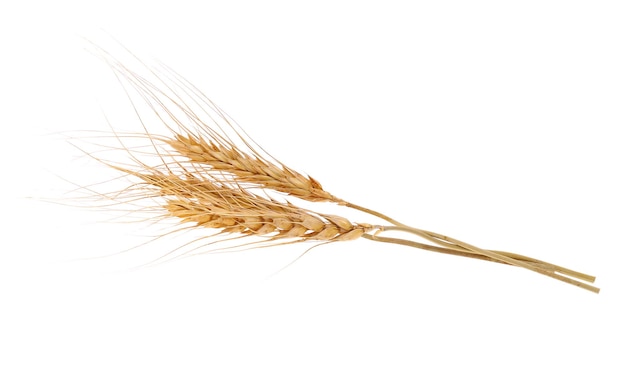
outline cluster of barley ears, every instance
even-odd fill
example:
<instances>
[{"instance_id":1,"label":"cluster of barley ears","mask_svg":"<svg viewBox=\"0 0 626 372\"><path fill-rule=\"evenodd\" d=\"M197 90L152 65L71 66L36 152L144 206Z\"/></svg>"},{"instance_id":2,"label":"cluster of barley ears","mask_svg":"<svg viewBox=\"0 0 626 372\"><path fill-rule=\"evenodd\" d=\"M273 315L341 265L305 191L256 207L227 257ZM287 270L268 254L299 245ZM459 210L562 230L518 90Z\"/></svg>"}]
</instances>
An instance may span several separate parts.
<instances>
[{"instance_id":1,"label":"cluster of barley ears","mask_svg":"<svg viewBox=\"0 0 626 372\"><path fill-rule=\"evenodd\" d=\"M513 253L483 249L444 235L408 226L383 214L341 199L326 191L318 181L296 171L271 156L258 145L228 116L194 86L165 66L150 67L134 59L146 73L139 74L99 48L97 53L110 67L128 94L143 130L136 133L115 132L108 137L116 143L102 147L123 151L126 160L121 162L103 160L95 151L87 154L133 180L129 187L114 193L98 193L113 205L150 201L150 207L140 207L158 219L173 218L180 222L181 229L208 229L211 240L206 245L248 237L257 238L250 243L238 243L226 248L231 249L309 242L324 244L363 238L379 242L398 244L443 253L490 261L527 269L597 293L599 289L593 286L594 277L532 258ZM300 199L314 206L324 202L364 212L385 223L357 223L343 217L316 212L291 202ZM390 237L385 232L400 231L411 234L422 241ZM167 254L176 257L194 254L197 247L189 251ZM149 122L157 122L162 130L160 134L149 127ZM130 146L127 141L141 141L141 145Z\"/></svg>"}]
</instances>

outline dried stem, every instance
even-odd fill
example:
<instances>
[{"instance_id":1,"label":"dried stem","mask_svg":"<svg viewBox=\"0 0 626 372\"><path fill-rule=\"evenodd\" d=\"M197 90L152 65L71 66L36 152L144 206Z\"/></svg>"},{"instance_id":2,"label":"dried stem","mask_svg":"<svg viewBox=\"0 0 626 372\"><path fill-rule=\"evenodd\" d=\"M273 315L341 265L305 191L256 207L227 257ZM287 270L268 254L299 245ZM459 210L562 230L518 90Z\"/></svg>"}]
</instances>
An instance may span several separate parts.
<instances>
[{"instance_id":1,"label":"dried stem","mask_svg":"<svg viewBox=\"0 0 626 372\"><path fill-rule=\"evenodd\" d=\"M405 245L428 250L497 262L521 267L594 292L599 294L599 288L587 284L568 277L576 278L591 283L595 282L595 277L569 269L532 258L517 254L501 251L485 250L453 238L440 234L408 226L393 219L381 213L348 202L345 206L376 216L393 224L394 226L379 227L379 232L386 231L401 231L411 233L441 246L435 247L405 240L377 236L377 234L365 236L364 237L372 240Z\"/></svg>"}]
</instances>

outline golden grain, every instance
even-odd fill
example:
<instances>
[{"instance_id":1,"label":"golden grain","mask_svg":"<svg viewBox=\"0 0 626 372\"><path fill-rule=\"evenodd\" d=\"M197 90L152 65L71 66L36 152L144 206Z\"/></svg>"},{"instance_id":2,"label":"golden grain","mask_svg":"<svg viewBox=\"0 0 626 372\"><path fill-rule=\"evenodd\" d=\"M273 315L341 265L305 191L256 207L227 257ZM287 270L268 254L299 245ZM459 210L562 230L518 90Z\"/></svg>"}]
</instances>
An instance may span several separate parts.
<instances>
[{"instance_id":1,"label":"golden grain","mask_svg":"<svg viewBox=\"0 0 626 372\"><path fill-rule=\"evenodd\" d=\"M101 56L122 81L135 90L148 106L154 110L155 118L170 131L170 135L157 135L147 131L131 135L146 139L160 163L151 165L138 160L138 156L129 148L122 148L133 162L127 166L104 163L139 180L139 187L127 188L161 204L161 216L176 218L184 224L216 230L221 234L264 237L270 242L282 241L305 242L334 242L354 240L362 237L374 241L408 246L443 253L496 262L524 268L597 293L599 289L586 283L593 283L594 277L535 259L512 253L482 249L447 236L409 226L378 212L343 200L326 191L318 181L311 177L307 177L269 156L249 138L211 101L188 82L170 71L148 70L152 76L159 76L160 83L171 82L160 88L148 83L148 79L128 69L104 51L98 50ZM276 200L268 194L270 190L285 196L290 196L310 202L328 202L354 209L385 221L391 225L355 223L344 217L319 213L297 206L286 200ZM435 245L384 236L386 232L395 231L412 234ZM183 126L185 122L193 123L194 127ZM123 201L124 190L117 195ZM156 143L165 144L167 148L158 147Z\"/></svg>"}]
</instances>

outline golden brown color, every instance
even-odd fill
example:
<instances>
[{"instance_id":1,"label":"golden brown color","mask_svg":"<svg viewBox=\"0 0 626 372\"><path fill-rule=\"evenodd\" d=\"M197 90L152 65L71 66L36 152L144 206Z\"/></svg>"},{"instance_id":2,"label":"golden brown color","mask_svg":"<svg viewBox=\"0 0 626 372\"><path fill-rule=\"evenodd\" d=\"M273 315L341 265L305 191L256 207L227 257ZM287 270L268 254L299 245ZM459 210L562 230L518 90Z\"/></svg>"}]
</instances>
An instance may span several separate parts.
<instances>
[{"instance_id":1,"label":"golden brown color","mask_svg":"<svg viewBox=\"0 0 626 372\"><path fill-rule=\"evenodd\" d=\"M221 110L191 84L167 68L156 70L141 64L147 71L147 77L135 73L105 52L99 49L98 54L110 67L126 88L144 129L144 133L135 133L127 136L147 142L140 152L124 145L121 134L115 136L133 163L124 165L100 160L108 165L134 178L135 184L113 197L124 202L124 192L156 201L160 207L159 216L176 218L183 223L190 223L192 227L215 229L219 235L250 236L263 237L265 243L284 242L332 242L352 240L362 237L374 241L397 244L443 253L496 262L524 268L597 293L599 289L585 282L593 283L594 277L535 259L508 252L485 250L444 235L411 227L383 214L343 200L324 190L320 183L311 177L304 176L268 155L257 145ZM360 211L383 220L392 225L354 223L343 217L318 213L298 206L287 200L287 196L311 202L328 202ZM146 104L162 127L168 130L168 134L154 134L147 126L145 117L129 94L133 91ZM400 231L412 234L433 244L382 236L385 232ZM156 163L149 163L139 158L157 159Z\"/></svg>"}]
</instances>

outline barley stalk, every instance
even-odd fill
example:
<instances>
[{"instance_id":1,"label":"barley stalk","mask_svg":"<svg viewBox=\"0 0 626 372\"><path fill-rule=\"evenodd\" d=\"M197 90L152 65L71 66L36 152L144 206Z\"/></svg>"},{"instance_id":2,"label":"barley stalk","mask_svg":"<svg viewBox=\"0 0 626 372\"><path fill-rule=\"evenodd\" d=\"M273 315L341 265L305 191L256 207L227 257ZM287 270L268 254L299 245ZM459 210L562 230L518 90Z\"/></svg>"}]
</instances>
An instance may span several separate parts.
<instances>
[{"instance_id":1,"label":"barley stalk","mask_svg":"<svg viewBox=\"0 0 626 372\"><path fill-rule=\"evenodd\" d=\"M125 146L119 135L115 137L134 163L126 166L104 161L107 165L140 181L139 193L143 197L159 201L161 215L175 218L194 227L212 229L223 235L264 237L270 245L280 241L295 242L336 242L363 238L384 243L397 244L443 253L490 261L524 268L597 293L599 289L593 286L594 277L532 258L508 252L482 249L448 236L408 226L379 212L343 200L324 190L319 182L290 168L271 156L246 135L244 131L209 99L190 83L166 67L159 70L147 68L148 77L139 75L99 48L98 53L108 64L119 80L139 96L168 132L167 134L154 134L147 128L145 119L131 98L145 132L131 135L149 142L144 152L159 160L155 165L140 160L140 153ZM354 223L343 217L318 213L270 196L268 190L310 202L328 202L360 211L383 220L392 225ZM433 244L383 236L385 232L405 231Z\"/></svg>"}]
</instances>

